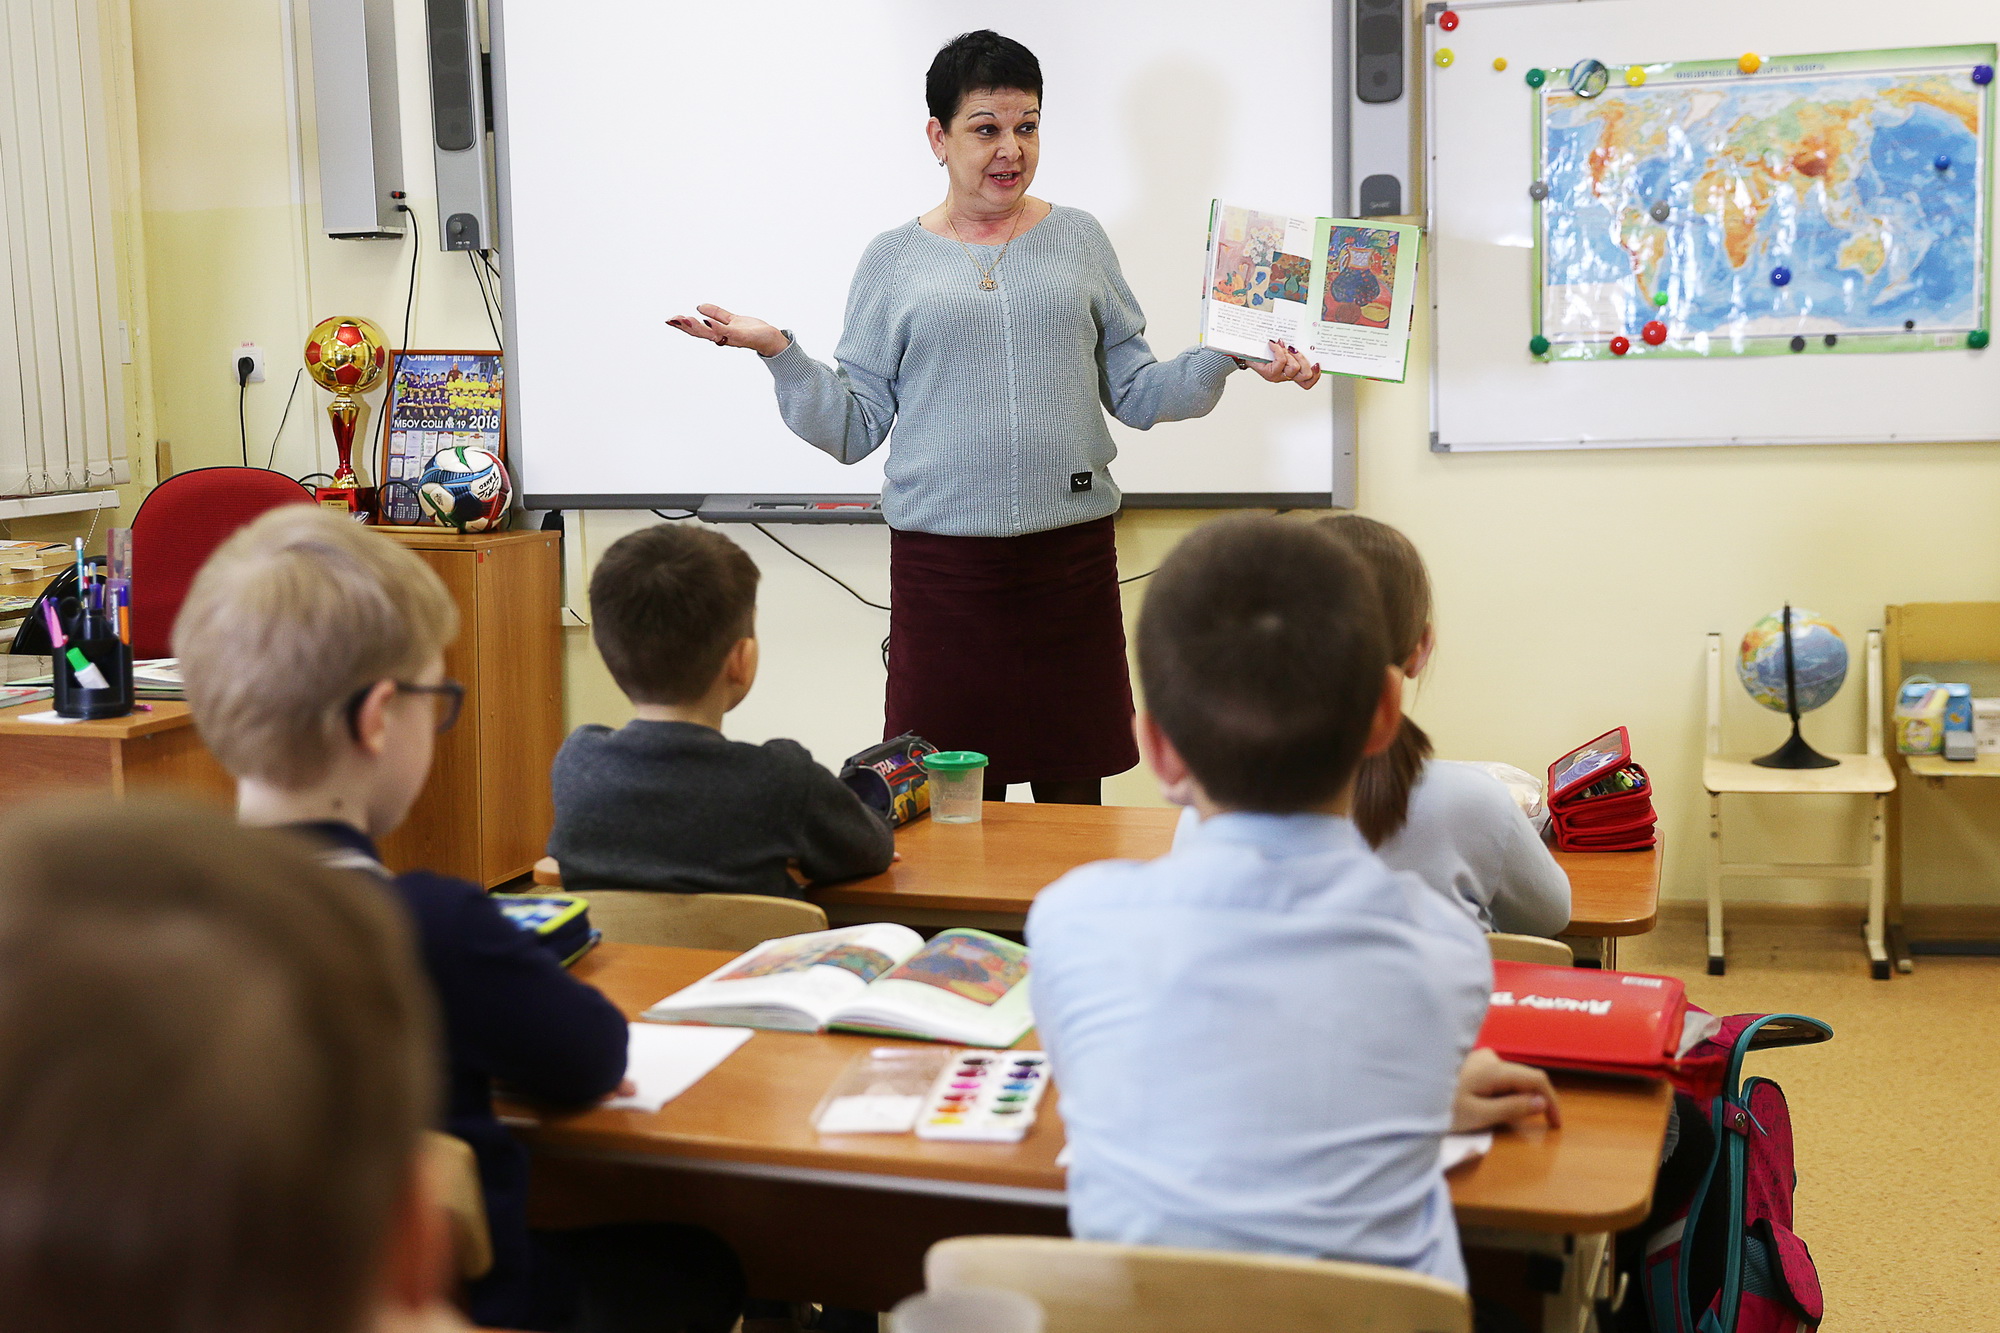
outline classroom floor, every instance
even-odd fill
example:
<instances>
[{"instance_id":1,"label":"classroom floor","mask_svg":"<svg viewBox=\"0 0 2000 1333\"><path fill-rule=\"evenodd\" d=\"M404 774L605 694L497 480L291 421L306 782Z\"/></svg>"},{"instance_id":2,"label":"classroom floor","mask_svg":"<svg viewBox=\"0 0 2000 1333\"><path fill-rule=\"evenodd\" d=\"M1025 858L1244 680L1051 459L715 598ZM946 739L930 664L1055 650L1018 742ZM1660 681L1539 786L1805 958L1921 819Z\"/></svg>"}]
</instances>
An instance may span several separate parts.
<instances>
[{"instance_id":1,"label":"classroom floor","mask_svg":"<svg viewBox=\"0 0 2000 1333\"><path fill-rule=\"evenodd\" d=\"M1942 1333L2000 1326L2000 1025L1993 1021L2000 992L2000 959L1920 958L1913 974L1872 982L1857 928L1731 924L1727 977L1706 976L1703 928L1698 920L1673 920L1621 946L1620 967L1680 977L1693 1001L1716 1013L1793 1011L1824 1019L1837 1034L1827 1045L1753 1055L1746 1070L1779 1080L1787 1092L1796 1128L1798 1230L1815 1256L1826 1300L1825 1333Z\"/></svg>"}]
</instances>

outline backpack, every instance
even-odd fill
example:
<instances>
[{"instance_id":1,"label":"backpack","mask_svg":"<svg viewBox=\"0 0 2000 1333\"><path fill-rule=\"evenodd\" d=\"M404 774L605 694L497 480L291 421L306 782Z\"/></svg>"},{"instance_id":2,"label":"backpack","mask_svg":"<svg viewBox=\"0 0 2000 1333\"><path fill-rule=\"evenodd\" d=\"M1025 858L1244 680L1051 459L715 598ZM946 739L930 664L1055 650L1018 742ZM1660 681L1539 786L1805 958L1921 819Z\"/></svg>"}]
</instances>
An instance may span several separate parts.
<instances>
[{"instance_id":1,"label":"backpack","mask_svg":"<svg viewBox=\"0 0 2000 1333\"><path fill-rule=\"evenodd\" d=\"M1830 1026L1798 1014L1732 1016L1708 1048L1721 1077L1705 1086L1712 1147L1686 1207L1648 1238L1641 1267L1643 1299L1655 1333L1804 1333L1817 1328L1823 1316L1823 1301L1811 1255L1792 1229L1795 1174L1791 1123L1785 1096L1777 1084L1760 1076L1740 1081L1742 1060L1749 1050L1816 1043L1832 1038Z\"/></svg>"}]
</instances>

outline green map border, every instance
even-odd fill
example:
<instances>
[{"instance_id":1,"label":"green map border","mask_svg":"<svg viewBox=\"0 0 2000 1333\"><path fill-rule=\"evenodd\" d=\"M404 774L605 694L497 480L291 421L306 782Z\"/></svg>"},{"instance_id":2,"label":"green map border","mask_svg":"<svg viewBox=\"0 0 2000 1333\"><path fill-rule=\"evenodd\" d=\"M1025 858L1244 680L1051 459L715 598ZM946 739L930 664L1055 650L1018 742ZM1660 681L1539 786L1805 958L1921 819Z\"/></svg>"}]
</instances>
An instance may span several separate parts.
<instances>
[{"instance_id":1,"label":"green map border","mask_svg":"<svg viewBox=\"0 0 2000 1333\"><path fill-rule=\"evenodd\" d=\"M1945 64L1994 65L2000 57L2000 43L1779 56L1764 61L1756 74L1743 74L1736 59L1609 65L1613 91L1623 91L1624 71L1636 66L1646 72L1645 90L1662 78L1692 83L1722 79L1746 83L1813 75L1892 72ZM1656 348L1631 335L1629 352L1621 358L1610 351L1610 339L1549 339L1551 348L1540 360L1635 360L1645 358L1710 359L1765 355L1836 355L1866 353L1965 350L1965 330L1934 330L1840 335L1836 346L1828 347L1818 335L1808 336L1805 350L1795 353L1790 345L1791 334L1754 334L1735 339L1710 335L1708 351L1670 341ZM1982 189L1978 265L1978 329L1991 330L1995 98L2000 79L1987 82L1981 124ZM1544 179L1544 100L1549 93L1568 93L1571 66L1547 65L1545 85L1532 88L1530 133L1535 181ZM1543 337L1547 287L1543 238L1545 201L1533 201L1533 336Z\"/></svg>"}]
</instances>

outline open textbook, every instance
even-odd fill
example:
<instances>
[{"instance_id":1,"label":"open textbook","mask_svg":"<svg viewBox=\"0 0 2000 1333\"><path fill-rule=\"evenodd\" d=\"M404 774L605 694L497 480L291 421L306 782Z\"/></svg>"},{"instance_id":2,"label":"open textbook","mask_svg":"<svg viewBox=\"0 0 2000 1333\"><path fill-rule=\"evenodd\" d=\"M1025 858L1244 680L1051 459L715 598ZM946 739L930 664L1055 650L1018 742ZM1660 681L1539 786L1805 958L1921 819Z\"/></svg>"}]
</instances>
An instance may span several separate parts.
<instances>
[{"instance_id":1,"label":"open textbook","mask_svg":"<svg viewBox=\"0 0 2000 1333\"><path fill-rule=\"evenodd\" d=\"M1202 343L1220 352L1258 361L1269 361L1271 339L1294 348L1328 372L1401 383L1405 376L1421 232L1416 226L1381 221L1289 217L1215 201L1212 208L1202 315Z\"/></svg>"},{"instance_id":2,"label":"open textbook","mask_svg":"<svg viewBox=\"0 0 2000 1333\"><path fill-rule=\"evenodd\" d=\"M1011 1046L1032 1027L1027 991L1028 949L977 929L944 930L928 943L904 925L873 923L769 940L643 1012L645 1019L796 1031L841 1029L989 1047Z\"/></svg>"}]
</instances>

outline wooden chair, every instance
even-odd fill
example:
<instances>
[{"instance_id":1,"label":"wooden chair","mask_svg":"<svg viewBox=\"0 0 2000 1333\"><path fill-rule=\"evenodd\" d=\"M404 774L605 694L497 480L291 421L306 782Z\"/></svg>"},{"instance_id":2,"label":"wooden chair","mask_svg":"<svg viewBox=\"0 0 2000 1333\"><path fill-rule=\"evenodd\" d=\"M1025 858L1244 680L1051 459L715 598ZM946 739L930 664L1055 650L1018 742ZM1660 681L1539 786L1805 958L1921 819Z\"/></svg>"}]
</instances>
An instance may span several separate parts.
<instances>
[{"instance_id":1,"label":"wooden chair","mask_svg":"<svg viewBox=\"0 0 2000 1333\"><path fill-rule=\"evenodd\" d=\"M1892 686L1880 707L1885 724L1893 725L1894 693L1906 675L1919 670L1946 680L1969 680L1978 696L1992 691L1994 673L2000 670L2000 602L1909 603L1885 608L1885 679ZM1942 789L1950 778L2000 778L2000 755L1984 754L1971 761L1947 761L1940 755L1905 756L1890 748L1888 759L1900 785L1889 796L1887 814L1887 941L1892 962L1901 972L1912 970L1911 954L1967 954L1990 956L2000 952L2000 943L1988 940L1951 939L1911 943L1904 938L1902 852L1904 778Z\"/></svg>"},{"instance_id":2,"label":"wooden chair","mask_svg":"<svg viewBox=\"0 0 2000 1333\"><path fill-rule=\"evenodd\" d=\"M1862 879L1868 884L1868 913L1864 936L1873 974L1878 980L1889 977L1889 962L1885 944L1886 891L1885 810L1897 781L1883 752L1882 634L1878 629L1867 633L1864 668L1866 751L1860 754L1826 753L1840 762L1836 767L1798 770L1758 767L1749 754L1723 754L1721 736L1723 661L1721 635L1708 634L1707 751L1703 766L1703 784L1709 799L1709 834L1707 858L1707 946L1709 975L1724 975L1725 965L1721 881L1725 876ZM1725 794L1770 795L1864 795L1871 798L1868 832L1869 859L1860 863L1733 863L1722 860L1721 796Z\"/></svg>"},{"instance_id":3,"label":"wooden chair","mask_svg":"<svg viewBox=\"0 0 2000 1333\"><path fill-rule=\"evenodd\" d=\"M928 1288L985 1287L1017 1291L1039 1301L1046 1315L1046 1333L1209 1333L1224 1329L1253 1329L1265 1333L1467 1333L1471 1326L1470 1302L1463 1292L1436 1278L1381 1266L1282 1256L1127 1245L1032 1236L970 1236L945 1240L930 1247L924 1263Z\"/></svg>"},{"instance_id":4,"label":"wooden chair","mask_svg":"<svg viewBox=\"0 0 2000 1333\"><path fill-rule=\"evenodd\" d=\"M447 1133L426 1131L423 1149L438 1197L449 1218L459 1277L467 1283L478 1279L491 1269L493 1257L483 1194L474 1151L465 1141Z\"/></svg>"},{"instance_id":5,"label":"wooden chair","mask_svg":"<svg viewBox=\"0 0 2000 1333\"><path fill-rule=\"evenodd\" d=\"M1492 957L1497 960L1554 966L1574 966L1574 952L1570 946L1562 941L1529 935L1489 931L1486 937Z\"/></svg>"},{"instance_id":6,"label":"wooden chair","mask_svg":"<svg viewBox=\"0 0 2000 1333\"><path fill-rule=\"evenodd\" d=\"M742 951L774 938L827 929L826 911L814 903L761 895L667 892L635 890L593 890L584 894L592 924L609 942ZM542 857L533 868L533 883L546 888L562 888L559 864L552 857Z\"/></svg>"}]
</instances>

